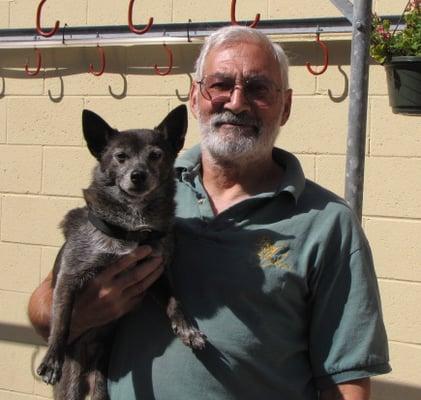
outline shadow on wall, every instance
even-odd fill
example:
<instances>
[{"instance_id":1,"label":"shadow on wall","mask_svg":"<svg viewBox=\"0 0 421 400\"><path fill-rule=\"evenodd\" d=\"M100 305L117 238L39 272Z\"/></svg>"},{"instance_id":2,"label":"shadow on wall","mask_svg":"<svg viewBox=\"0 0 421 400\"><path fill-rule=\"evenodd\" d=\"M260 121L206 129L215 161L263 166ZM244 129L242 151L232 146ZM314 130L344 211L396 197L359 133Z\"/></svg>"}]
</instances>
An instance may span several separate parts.
<instances>
[{"instance_id":1,"label":"shadow on wall","mask_svg":"<svg viewBox=\"0 0 421 400\"><path fill-rule=\"evenodd\" d=\"M60 79L60 93L55 95L49 94L51 101L58 102L66 95L66 82L62 79L72 75L88 74L89 64L93 64L95 70L99 69L100 59L96 48L73 48L61 49L41 49L42 58L40 72L34 76L26 76L24 67L27 62L30 71L35 71L36 57L33 49L15 50L6 50L1 52L0 63L0 98L8 94L7 87L8 79L37 80ZM156 63L161 70L165 70L168 63L167 54L163 46L149 46L117 47L104 47L106 61L105 74L121 75L122 80L116 89L109 86L109 94L116 99L122 99L127 96L128 86L127 77L133 75L149 77L157 75L153 67ZM330 98L333 102L340 102L345 100L348 94L348 77L342 66L349 66L350 60L350 41L327 41L329 50L328 87L333 80L337 89L335 96L328 90ZM193 44L186 46L171 46L173 54L173 67L165 83L168 84L174 76L187 76L182 89L178 87L174 94L182 101L187 101L188 84L192 82L192 76L195 61L200 49L200 45ZM290 60L291 66L306 69L307 61L317 70L323 62L323 54L319 46L314 42L286 42L282 44ZM309 79L309 87L314 88Z\"/></svg>"}]
</instances>

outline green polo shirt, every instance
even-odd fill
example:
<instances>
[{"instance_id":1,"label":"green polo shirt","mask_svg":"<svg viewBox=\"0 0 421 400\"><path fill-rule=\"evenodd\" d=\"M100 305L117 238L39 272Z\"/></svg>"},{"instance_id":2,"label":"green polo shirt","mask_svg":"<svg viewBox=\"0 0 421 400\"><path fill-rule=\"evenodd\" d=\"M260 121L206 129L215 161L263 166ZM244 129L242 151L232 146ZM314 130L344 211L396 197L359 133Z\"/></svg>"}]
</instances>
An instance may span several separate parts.
<instances>
[{"instance_id":1,"label":"green polo shirt","mask_svg":"<svg viewBox=\"0 0 421 400\"><path fill-rule=\"evenodd\" d=\"M239 399L316 400L318 390L336 383L389 372L387 340L382 317L378 287L368 243L355 216L343 200L314 183L305 179L298 160L291 154L275 148L272 155L285 171L277 191L251 197L214 216L200 177L200 148L195 146L177 161L177 186L176 253L171 270L176 291L188 313L207 336L209 341L205 350L193 352L172 335L166 315L151 298L146 297L141 307L123 319L119 325L110 363L109 388L111 399L126 400L218 400Z\"/></svg>"}]
</instances>

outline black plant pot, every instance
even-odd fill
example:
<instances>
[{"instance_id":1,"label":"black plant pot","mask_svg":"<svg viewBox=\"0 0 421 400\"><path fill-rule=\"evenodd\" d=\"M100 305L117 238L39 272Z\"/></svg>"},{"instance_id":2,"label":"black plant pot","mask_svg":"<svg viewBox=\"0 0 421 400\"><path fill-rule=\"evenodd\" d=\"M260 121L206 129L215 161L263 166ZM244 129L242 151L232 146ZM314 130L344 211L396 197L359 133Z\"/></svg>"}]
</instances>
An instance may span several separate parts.
<instances>
[{"instance_id":1,"label":"black plant pot","mask_svg":"<svg viewBox=\"0 0 421 400\"><path fill-rule=\"evenodd\" d=\"M421 57L409 56L402 56L398 57L393 57L389 63L385 65L387 76L387 81L389 97L389 103L392 108L393 113L411 115L421 115Z\"/></svg>"}]
</instances>

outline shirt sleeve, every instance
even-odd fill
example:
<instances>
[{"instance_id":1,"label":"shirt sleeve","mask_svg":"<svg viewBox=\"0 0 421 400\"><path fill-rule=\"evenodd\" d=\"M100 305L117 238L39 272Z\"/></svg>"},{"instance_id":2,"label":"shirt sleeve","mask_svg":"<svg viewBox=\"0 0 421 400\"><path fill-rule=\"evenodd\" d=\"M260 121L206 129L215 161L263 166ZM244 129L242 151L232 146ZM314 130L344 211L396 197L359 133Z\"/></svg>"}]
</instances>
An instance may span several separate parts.
<instances>
[{"instance_id":1,"label":"shirt sleeve","mask_svg":"<svg viewBox=\"0 0 421 400\"><path fill-rule=\"evenodd\" d=\"M356 379L363 378L390 372L387 338L383 321L379 291L371 253L368 243L362 231L357 229L359 247L355 250L344 251L348 246L341 244L320 265L311 303L310 343L309 348L311 363L316 385L319 389L324 389L332 385Z\"/></svg>"}]
</instances>

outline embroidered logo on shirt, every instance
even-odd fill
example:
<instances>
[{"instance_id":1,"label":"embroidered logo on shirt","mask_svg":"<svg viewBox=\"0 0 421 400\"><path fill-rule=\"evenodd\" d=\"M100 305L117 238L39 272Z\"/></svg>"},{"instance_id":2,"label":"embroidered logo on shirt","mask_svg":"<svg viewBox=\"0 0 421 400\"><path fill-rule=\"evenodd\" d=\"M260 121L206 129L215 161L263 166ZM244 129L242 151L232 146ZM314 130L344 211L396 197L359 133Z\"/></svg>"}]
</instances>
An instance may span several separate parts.
<instances>
[{"instance_id":1,"label":"embroidered logo on shirt","mask_svg":"<svg viewBox=\"0 0 421 400\"><path fill-rule=\"evenodd\" d=\"M260 267L264 268L272 265L284 269L289 269L291 268L286 262L289 252L289 246L286 244L276 244L271 238L267 237L261 237L257 243L257 253L260 260Z\"/></svg>"}]
</instances>

